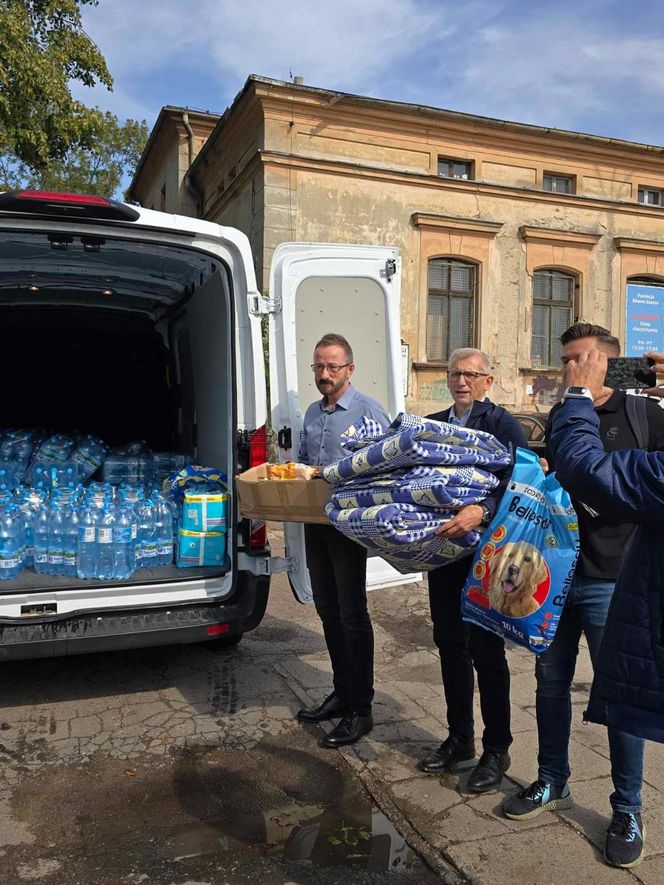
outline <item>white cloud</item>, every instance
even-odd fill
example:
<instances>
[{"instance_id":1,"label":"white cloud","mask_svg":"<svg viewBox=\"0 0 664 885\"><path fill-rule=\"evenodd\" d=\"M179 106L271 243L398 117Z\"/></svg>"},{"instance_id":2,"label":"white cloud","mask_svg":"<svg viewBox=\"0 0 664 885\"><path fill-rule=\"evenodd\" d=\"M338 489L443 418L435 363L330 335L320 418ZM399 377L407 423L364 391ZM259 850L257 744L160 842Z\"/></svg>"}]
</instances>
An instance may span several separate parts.
<instances>
[{"instance_id":1,"label":"white cloud","mask_svg":"<svg viewBox=\"0 0 664 885\"><path fill-rule=\"evenodd\" d=\"M223 99L215 109L222 110L251 72L288 80L289 73L305 76L305 83L349 91L373 92L383 77L397 68L402 59L430 42L432 33L440 40L454 31L455 25L443 2L428 7L418 0L336 0L335 4L296 0L287 3L262 0L198 0L185 4L177 0L102 0L99 6L84 10L85 28L102 50L117 84L123 84L123 91L129 95L133 79L143 82L151 74L170 83L188 80L191 96L187 103L200 106L195 93L217 91Z\"/></svg>"},{"instance_id":2,"label":"white cloud","mask_svg":"<svg viewBox=\"0 0 664 885\"><path fill-rule=\"evenodd\" d=\"M459 96L474 112L523 121L567 128L583 128L585 121L602 121L605 128L619 135L623 122L621 115L633 113L646 94L662 96L664 92L664 41L657 39L624 39L606 33L607 23L595 26L576 20L557 21L547 16L539 16L512 28L493 26L478 33L472 61L465 69L461 78ZM644 128L650 122L644 117Z\"/></svg>"},{"instance_id":3,"label":"white cloud","mask_svg":"<svg viewBox=\"0 0 664 885\"><path fill-rule=\"evenodd\" d=\"M98 7L84 7L85 26L106 57L117 86L113 97L99 90L93 100L121 115L155 118L162 103L184 104L222 112L251 73L288 80L290 73L303 76L306 84L558 127L602 132L653 141L664 136L652 113L651 101L664 93L664 35L657 24L639 29L641 0L633 0L629 10L611 0L521 4L514 0L469 0L465 4L444 0L281 0L100 0Z\"/></svg>"}]
</instances>

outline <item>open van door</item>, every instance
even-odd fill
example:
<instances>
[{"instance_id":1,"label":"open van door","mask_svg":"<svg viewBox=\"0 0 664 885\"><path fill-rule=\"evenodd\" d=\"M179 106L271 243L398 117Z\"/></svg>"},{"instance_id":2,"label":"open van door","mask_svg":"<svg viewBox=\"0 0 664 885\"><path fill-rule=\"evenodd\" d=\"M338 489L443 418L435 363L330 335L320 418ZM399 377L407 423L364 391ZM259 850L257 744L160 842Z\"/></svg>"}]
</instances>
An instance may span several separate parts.
<instances>
[{"instance_id":1,"label":"open van door","mask_svg":"<svg viewBox=\"0 0 664 885\"><path fill-rule=\"evenodd\" d=\"M310 367L315 343L327 332L344 334L352 346L355 358L354 387L383 403L391 418L404 409L400 328L400 260L398 250L386 247L333 244L286 243L277 247L272 260L270 279L270 387L273 430L278 434L281 460L297 460L304 415L310 403L321 398ZM290 582L297 599L302 602L313 601L304 547L304 526L299 523L284 523L285 554L292 564L289 573ZM400 584L410 580L377 557L369 557L367 569L367 587Z\"/></svg>"}]
</instances>

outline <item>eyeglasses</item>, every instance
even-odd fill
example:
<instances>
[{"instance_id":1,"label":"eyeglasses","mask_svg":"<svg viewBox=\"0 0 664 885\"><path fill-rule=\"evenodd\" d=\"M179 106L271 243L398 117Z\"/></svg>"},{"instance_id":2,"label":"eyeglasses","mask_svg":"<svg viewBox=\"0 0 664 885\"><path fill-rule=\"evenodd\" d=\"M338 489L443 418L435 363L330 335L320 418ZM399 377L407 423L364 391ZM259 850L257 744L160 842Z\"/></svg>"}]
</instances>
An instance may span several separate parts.
<instances>
[{"instance_id":1,"label":"eyeglasses","mask_svg":"<svg viewBox=\"0 0 664 885\"><path fill-rule=\"evenodd\" d=\"M461 376L464 376L468 382L472 383L481 377L488 377L490 373L482 373L471 371L456 371L448 372L448 376L451 380L456 381L460 380Z\"/></svg>"},{"instance_id":2,"label":"eyeglasses","mask_svg":"<svg viewBox=\"0 0 664 885\"><path fill-rule=\"evenodd\" d=\"M336 375L341 369L350 365L350 363L342 364L341 365L332 363L328 364L319 363L315 363L310 365L313 372L318 374L323 372L326 368L331 375Z\"/></svg>"}]
</instances>

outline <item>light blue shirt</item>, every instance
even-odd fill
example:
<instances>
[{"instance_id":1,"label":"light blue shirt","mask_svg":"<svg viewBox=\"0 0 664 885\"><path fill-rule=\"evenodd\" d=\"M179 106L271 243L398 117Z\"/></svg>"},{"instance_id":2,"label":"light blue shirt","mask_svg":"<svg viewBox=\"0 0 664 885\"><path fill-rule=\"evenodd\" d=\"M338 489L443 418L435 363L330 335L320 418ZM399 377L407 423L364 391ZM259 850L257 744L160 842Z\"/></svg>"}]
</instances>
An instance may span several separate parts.
<instances>
[{"instance_id":1,"label":"light blue shirt","mask_svg":"<svg viewBox=\"0 0 664 885\"><path fill-rule=\"evenodd\" d=\"M312 465L328 466L349 454L340 445L340 435L364 416L370 417L381 425L384 431L389 425L390 420L382 405L376 400L359 392L350 386L337 403L331 409L326 407L325 398L312 403L305 413L298 457L300 462Z\"/></svg>"},{"instance_id":2,"label":"light blue shirt","mask_svg":"<svg viewBox=\"0 0 664 885\"><path fill-rule=\"evenodd\" d=\"M465 427L472 412L474 400L469 407L463 412L460 418L455 417L454 404L451 409L448 421L451 424ZM485 401L487 397L482 397L480 401Z\"/></svg>"}]
</instances>

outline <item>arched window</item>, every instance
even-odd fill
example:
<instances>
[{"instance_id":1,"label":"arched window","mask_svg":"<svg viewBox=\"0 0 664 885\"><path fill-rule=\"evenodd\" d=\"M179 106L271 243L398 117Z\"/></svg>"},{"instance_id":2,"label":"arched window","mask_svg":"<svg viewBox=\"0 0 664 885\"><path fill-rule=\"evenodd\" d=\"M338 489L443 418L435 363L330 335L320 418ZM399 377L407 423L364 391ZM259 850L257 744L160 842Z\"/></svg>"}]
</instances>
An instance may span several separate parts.
<instances>
[{"instance_id":1,"label":"arched window","mask_svg":"<svg viewBox=\"0 0 664 885\"><path fill-rule=\"evenodd\" d=\"M644 275L640 275L627 278L627 284L644 285L659 287L664 287L664 279L660 277Z\"/></svg>"},{"instance_id":2,"label":"arched window","mask_svg":"<svg viewBox=\"0 0 664 885\"><path fill-rule=\"evenodd\" d=\"M533 312L531 354L532 366L559 366L562 347L558 338L572 323L576 278L570 274L550 269L544 269L533 272Z\"/></svg>"},{"instance_id":3,"label":"arched window","mask_svg":"<svg viewBox=\"0 0 664 885\"><path fill-rule=\"evenodd\" d=\"M477 286L477 267L473 264L452 259L430 259L428 265L427 353L427 360L432 361L447 361L451 352L457 348L472 346L474 329Z\"/></svg>"}]
</instances>

